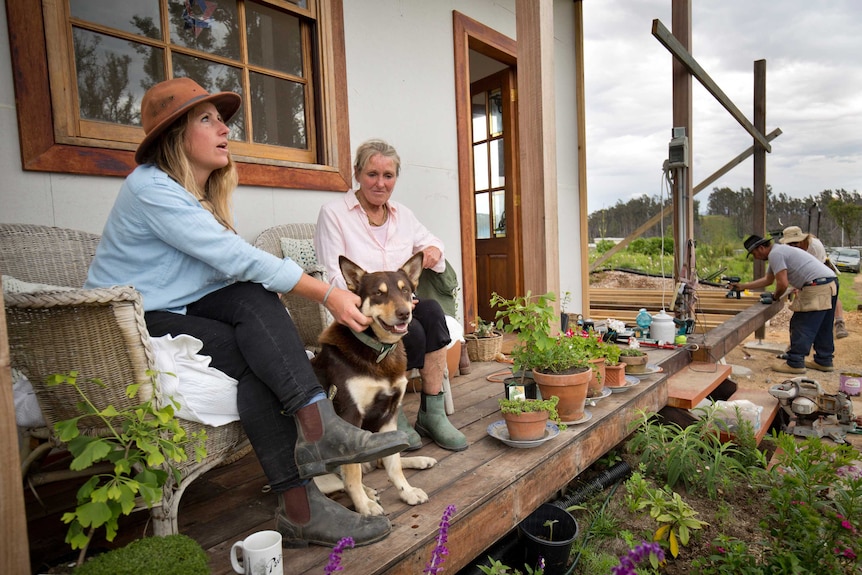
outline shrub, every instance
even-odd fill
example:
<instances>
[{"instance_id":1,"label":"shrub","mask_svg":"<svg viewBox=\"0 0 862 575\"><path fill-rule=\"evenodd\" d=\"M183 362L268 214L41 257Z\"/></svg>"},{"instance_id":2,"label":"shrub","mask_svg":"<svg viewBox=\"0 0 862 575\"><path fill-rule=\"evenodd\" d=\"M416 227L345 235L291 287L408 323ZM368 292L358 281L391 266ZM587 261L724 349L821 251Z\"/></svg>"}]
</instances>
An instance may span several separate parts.
<instances>
[{"instance_id":1,"label":"shrub","mask_svg":"<svg viewBox=\"0 0 862 575\"><path fill-rule=\"evenodd\" d=\"M74 575L210 575L207 554L196 541L185 535L177 534L164 537L152 537L136 540L126 546L94 557L75 569Z\"/></svg>"}]
</instances>

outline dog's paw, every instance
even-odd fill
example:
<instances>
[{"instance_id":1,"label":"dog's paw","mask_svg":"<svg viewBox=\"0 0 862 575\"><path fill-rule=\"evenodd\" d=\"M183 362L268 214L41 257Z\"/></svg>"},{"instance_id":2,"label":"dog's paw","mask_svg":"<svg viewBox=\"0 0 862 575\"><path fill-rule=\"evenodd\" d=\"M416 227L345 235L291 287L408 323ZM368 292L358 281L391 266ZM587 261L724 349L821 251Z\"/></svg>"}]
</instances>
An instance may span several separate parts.
<instances>
[{"instance_id":1,"label":"dog's paw","mask_svg":"<svg viewBox=\"0 0 862 575\"><path fill-rule=\"evenodd\" d=\"M429 500L428 495L421 489L410 486L407 489L403 490L399 493L401 500L410 505L417 505L425 503Z\"/></svg>"},{"instance_id":2,"label":"dog's paw","mask_svg":"<svg viewBox=\"0 0 862 575\"><path fill-rule=\"evenodd\" d=\"M369 516L379 516L384 514L384 511L381 505L376 501L369 499L358 501L355 505L356 511L362 515Z\"/></svg>"},{"instance_id":3,"label":"dog's paw","mask_svg":"<svg viewBox=\"0 0 862 575\"><path fill-rule=\"evenodd\" d=\"M435 458L420 456L412 456L408 457L402 457L401 462L402 468L409 469L427 469L433 467L437 462Z\"/></svg>"},{"instance_id":4,"label":"dog's paw","mask_svg":"<svg viewBox=\"0 0 862 575\"><path fill-rule=\"evenodd\" d=\"M362 486L368 499L373 500L371 501L379 502L378 494L376 490L363 484Z\"/></svg>"}]
</instances>

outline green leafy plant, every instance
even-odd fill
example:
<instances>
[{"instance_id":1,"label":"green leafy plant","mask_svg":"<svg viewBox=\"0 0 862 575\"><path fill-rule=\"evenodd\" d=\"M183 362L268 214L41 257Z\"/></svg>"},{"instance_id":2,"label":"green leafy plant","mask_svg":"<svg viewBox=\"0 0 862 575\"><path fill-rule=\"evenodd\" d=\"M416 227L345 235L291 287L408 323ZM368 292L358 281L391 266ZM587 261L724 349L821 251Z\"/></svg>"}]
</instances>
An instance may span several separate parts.
<instances>
[{"instance_id":1,"label":"green leafy plant","mask_svg":"<svg viewBox=\"0 0 862 575\"><path fill-rule=\"evenodd\" d=\"M136 498L141 498L148 508L160 502L166 482L171 479L179 485L181 472L173 465L187 460L186 446L193 445L196 459L200 462L205 456L206 431L201 431L189 437L174 414L176 403L159 408L154 398L121 411L110 405L100 409L93 402L78 381L78 372L71 372L65 375L55 374L48 379L47 386L71 385L82 399L77 406L83 415L57 422L54 427L59 439L66 444L73 457L70 470L86 470L101 462L109 462L113 467L110 471L93 475L77 492L77 506L74 511L65 513L61 520L70 525L65 540L72 548L81 550L78 563L82 563L88 546L97 529L104 528L107 540L112 541L117 534L119 516L130 514L136 508ZM137 395L139 384L131 384L125 390L130 399ZM96 423L105 430L97 435L83 434ZM103 386L100 380L91 380L89 384Z\"/></svg>"},{"instance_id":2,"label":"green leafy plant","mask_svg":"<svg viewBox=\"0 0 862 575\"><path fill-rule=\"evenodd\" d=\"M557 409L560 397L554 396L549 397L551 398L538 400L534 399L513 399L499 398L498 403L502 414L517 414L533 412L540 412L544 411L548 412L549 420L554 421L562 432L567 426L561 422Z\"/></svg>"},{"instance_id":3,"label":"green leafy plant","mask_svg":"<svg viewBox=\"0 0 862 575\"><path fill-rule=\"evenodd\" d=\"M516 333L519 344L512 351L513 366L515 371L522 371L522 376L528 370L546 373L562 373L587 369L589 365L588 343L584 337L568 335L551 335L552 324L557 318L552 304L555 300L555 294L551 292L535 297L529 292L524 296L506 299L494 292L490 301L490 306L498 308L495 316L497 328L509 333Z\"/></svg>"},{"instance_id":4,"label":"green leafy plant","mask_svg":"<svg viewBox=\"0 0 862 575\"><path fill-rule=\"evenodd\" d=\"M649 514L659 525L653 536L653 541L666 542L673 558L679 556L679 545L687 546L692 531L701 529L708 524L696 518L697 512L686 503L679 494L667 488L654 488L644 485L645 481L639 474L633 474L626 483L626 488L631 499L631 507L636 511L646 510ZM628 484L632 484L631 491Z\"/></svg>"},{"instance_id":5,"label":"green leafy plant","mask_svg":"<svg viewBox=\"0 0 862 575\"><path fill-rule=\"evenodd\" d=\"M485 322L482 318L477 316L476 321L471 323L471 325L474 329L473 336L479 338L488 338L497 336L499 333L495 328L495 324L492 322Z\"/></svg>"},{"instance_id":6,"label":"green leafy plant","mask_svg":"<svg viewBox=\"0 0 862 575\"><path fill-rule=\"evenodd\" d=\"M149 575L155 573L162 575L207 575L211 573L208 563L208 556L201 546L192 538L179 534L162 537L148 537L134 541L125 546L91 558L74 571L75 575L114 575L121 573L128 575Z\"/></svg>"},{"instance_id":7,"label":"green leafy plant","mask_svg":"<svg viewBox=\"0 0 862 575\"><path fill-rule=\"evenodd\" d=\"M620 348L620 357L641 357L647 354L639 348Z\"/></svg>"}]
</instances>

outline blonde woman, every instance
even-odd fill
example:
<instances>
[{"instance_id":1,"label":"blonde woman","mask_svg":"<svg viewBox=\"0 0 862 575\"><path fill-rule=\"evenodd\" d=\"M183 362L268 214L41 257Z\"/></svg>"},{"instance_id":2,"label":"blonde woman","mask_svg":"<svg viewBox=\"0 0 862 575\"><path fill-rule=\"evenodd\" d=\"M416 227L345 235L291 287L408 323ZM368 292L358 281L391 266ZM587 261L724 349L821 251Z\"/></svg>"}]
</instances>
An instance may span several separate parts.
<instances>
[{"instance_id":1,"label":"blonde woman","mask_svg":"<svg viewBox=\"0 0 862 575\"><path fill-rule=\"evenodd\" d=\"M230 199L238 179L228 146L228 122L241 105L240 95L229 92L210 94L189 78L177 78L154 85L142 98L141 115L145 136L134 157L140 165L126 178L110 214L85 286L134 285L142 294L148 331L153 336L188 334L204 342L200 353L212 357L211 365L238 380L237 403L240 420L279 502L275 522L286 546L333 545L348 535L359 545L381 540L391 529L386 517L363 517L323 496L309 479L346 463L370 461L405 449L408 440L401 431L373 434L350 425L336 416L312 370L296 329L276 293L290 291L324 304L338 321L354 329L363 329L368 321L358 309L359 297L307 276L294 261L278 258L250 245L234 231Z\"/></svg>"}]
</instances>

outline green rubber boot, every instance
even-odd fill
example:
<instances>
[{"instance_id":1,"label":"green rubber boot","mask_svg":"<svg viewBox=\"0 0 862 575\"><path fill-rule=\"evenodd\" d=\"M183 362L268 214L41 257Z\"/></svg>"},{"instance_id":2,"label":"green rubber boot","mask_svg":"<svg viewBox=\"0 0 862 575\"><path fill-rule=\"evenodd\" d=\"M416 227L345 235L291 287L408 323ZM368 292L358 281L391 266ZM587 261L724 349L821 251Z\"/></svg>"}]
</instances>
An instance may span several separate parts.
<instances>
[{"instance_id":1,"label":"green rubber boot","mask_svg":"<svg viewBox=\"0 0 862 575\"><path fill-rule=\"evenodd\" d=\"M428 437L441 447L448 450L461 451L468 447L466 437L450 423L445 413L444 398L444 392L434 395L428 395L422 393L415 429L421 436Z\"/></svg>"},{"instance_id":2,"label":"green rubber boot","mask_svg":"<svg viewBox=\"0 0 862 575\"><path fill-rule=\"evenodd\" d=\"M414 451L420 449L423 445L421 437L417 431L412 427L411 427L403 410L403 406L399 406L398 411L397 426L397 430L403 432L407 435L408 443L408 447L403 451Z\"/></svg>"}]
</instances>

